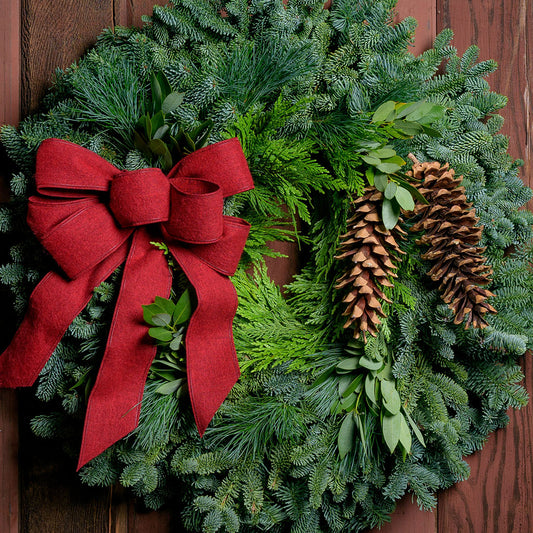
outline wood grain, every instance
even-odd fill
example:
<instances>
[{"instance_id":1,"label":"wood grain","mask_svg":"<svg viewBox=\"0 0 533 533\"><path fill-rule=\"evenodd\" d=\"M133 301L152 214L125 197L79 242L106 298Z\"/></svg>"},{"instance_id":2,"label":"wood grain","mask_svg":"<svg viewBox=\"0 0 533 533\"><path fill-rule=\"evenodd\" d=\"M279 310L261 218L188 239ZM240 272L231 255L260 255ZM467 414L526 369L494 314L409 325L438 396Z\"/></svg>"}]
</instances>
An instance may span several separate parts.
<instances>
[{"instance_id":1,"label":"wood grain","mask_svg":"<svg viewBox=\"0 0 533 533\"><path fill-rule=\"evenodd\" d=\"M469 479L456 485L439 496L438 528L441 533L456 531L463 533L528 533L533 531L533 477L532 473L533 441L533 408L531 404L520 411L509 410L511 420L509 426L491 435L484 449L467 459L471 467L471 475ZM525 385L529 391L533 391L533 367L530 354L524 361L524 370L527 377Z\"/></svg>"},{"instance_id":2,"label":"wood grain","mask_svg":"<svg viewBox=\"0 0 533 533\"><path fill-rule=\"evenodd\" d=\"M382 527L379 531L381 533L405 533L409 532L418 533L437 533L437 511L436 509L431 512L421 511L416 504L416 498L413 500L410 494L399 502L395 511L391 517L391 522ZM374 533L378 533L378 530L373 530ZM447 532L451 533L452 529Z\"/></svg>"},{"instance_id":3,"label":"wood grain","mask_svg":"<svg viewBox=\"0 0 533 533\"><path fill-rule=\"evenodd\" d=\"M20 515L18 453L19 442L18 433L18 401L16 392L11 390L0 390L0 533L17 533L19 529ZM20 118L20 70L21 66L20 43L20 32L21 4L19 0L1 2L0 33L0 124L17 124ZM7 167L4 154L0 154L0 203L8 200L9 192L4 171ZM7 314L8 308L4 305L0 315L3 330L0 335L0 351L4 348L6 331L10 324ZM1 249L0 256L2 260L6 255L7 241L4 237L0 243ZM0 296L5 303L7 296L4 289Z\"/></svg>"},{"instance_id":4,"label":"wood grain","mask_svg":"<svg viewBox=\"0 0 533 533\"><path fill-rule=\"evenodd\" d=\"M530 76L530 62L533 58L533 37L530 32L533 21L533 3L529 0L480 0L465 2L461 0L436 0L439 2L437 18L438 28L451 27L455 34L453 43L461 53L471 44L477 44L480 48L480 59L496 59L499 64L499 70L487 78L493 90L509 97L508 105L500 112L506 121L501 132L511 137L510 152L513 157L523 159L525 164L522 170L522 178L527 185L533 186L532 166L533 156L532 129L532 90ZM528 207L533 210L533 202Z\"/></svg>"},{"instance_id":5,"label":"wood grain","mask_svg":"<svg viewBox=\"0 0 533 533\"><path fill-rule=\"evenodd\" d=\"M0 123L17 124L20 117L20 11L21 7L20 0L2 1L2 15L0 18Z\"/></svg>"},{"instance_id":6,"label":"wood grain","mask_svg":"<svg viewBox=\"0 0 533 533\"><path fill-rule=\"evenodd\" d=\"M165 5L167 2L163 0L114 0L114 25L142 27L142 19L142 15L152 15L153 5Z\"/></svg>"},{"instance_id":7,"label":"wood grain","mask_svg":"<svg viewBox=\"0 0 533 533\"><path fill-rule=\"evenodd\" d=\"M20 514L18 466L18 432L17 399L16 392L8 390L0 390L0 533L17 533L19 529Z\"/></svg>"},{"instance_id":8,"label":"wood grain","mask_svg":"<svg viewBox=\"0 0 533 533\"><path fill-rule=\"evenodd\" d=\"M441 494L439 498L438 532L458 531L469 533L498 533L511 532L522 533L533 531L533 469L532 465L533 449L532 409L530 405L522 411L510 411L511 424L490 437L485 448L468 459L473 473L468 480ZM495 58L499 63L500 69L488 78L492 89L509 96L509 103L502 113L506 120L503 133L510 135L510 151L512 155L527 160L521 176L529 186L533 183L531 172L531 89L528 73L529 60L532 56L533 39L528 28L533 21L532 11L533 4L527 0L479 0L471 3L460 0L441 0L438 10L438 28L451 27L455 30L455 45L461 53L472 43L478 44L481 50L480 59ZM528 392L533 391L533 371L530 354L524 364Z\"/></svg>"},{"instance_id":9,"label":"wood grain","mask_svg":"<svg viewBox=\"0 0 533 533\"><path fill-rule=\"evenodd\" d=\"M68 458L62 448L57 442L38 439L29 430L29 420L25 419L21 427L20 463L22 467L22 504L21 533L82 533L107 533L109 527L110 501L109 490L83 486L75 471L76 465L74 458ZM31 391L25 391L21 411L27 413L36 411Z\"/></svg>"},{"instance_id":10,"label":"wood grain","mask_svg":"<svg viewBox=\"0 0 533 533\"><path fill-rule=\"evenodd\" d=\"M424 51L432 47L436 34L436 29L437 17L435 0L430 1L412 0L399 0L397 7L397 15L395 19L396 22L409 16L413 17L418 21L418 25L415 31L415 39L414 46L408 50L415 55L419 55Z\"/></svg>"},{"instance_id":11,"label":"wood grain","mask_svg":"<svg viewBox=\"0 0 533 533\"><path fill-rule=\"evenodd\" d=\"M22 37L22 69L23 75L22 84L23 88L22 109L24 115L35 111L47 87L51 84L56 68L66 68L76 61L96 39L102 29L113 25L113 7L112 0L93 0L82 2L74 0L23 0Z\"/></svg>"}]
</instances>

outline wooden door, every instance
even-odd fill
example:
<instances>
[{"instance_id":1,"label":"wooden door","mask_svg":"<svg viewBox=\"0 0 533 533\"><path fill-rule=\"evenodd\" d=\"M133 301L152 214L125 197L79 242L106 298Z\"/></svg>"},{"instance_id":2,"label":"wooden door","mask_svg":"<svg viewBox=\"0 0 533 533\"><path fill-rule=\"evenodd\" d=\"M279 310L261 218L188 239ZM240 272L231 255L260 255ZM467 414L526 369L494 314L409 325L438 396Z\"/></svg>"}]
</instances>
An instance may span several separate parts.
<instances>
[{"instance_id":1,"label":"wooden door","mask_svg":"<svg viewBox=\"0 0 533 533\"><path fill-rule=\"evenodd\" d=\"M133 500L121 489L91 489L81 486L75 473L63 466L62 455L54 446L39 442L29 434L25 408L32 394L0 390L0 533L105 533L165 533L178 530L173 525L173 511L144 514L136 510ZM66 67L78 58L105 26L140 24L141 14L150 13L154 0L88 0L81 2L70 0L0 0L0 119L0 123L17 123L20 117L34 111L56 67ZM472 471L470 479L439 495L438 508L432 513L420 512L409 498L401 502L389 525L381 530L385 533L482 533L530 533L533 528L533 409L531 405L522 410L510 412L511 424L491 436L484 450L468 458ZM505 119L504 133L511 135L510 154L526 161L522 174L524 181L532 186L531 165L533 146L530 102L532 93L528 78L528 62L533 56L533 3L529 0L399 0L398 17L412 15L419 21L414 52L419 52L430 45L437 32L451 26L455 32L455 45L461 53L473 42L481 47L481 59L495 58L501 68L488 79L493 89L509 96L509 104L503 112ZM529 356L524 362L527 389L533 392L533 367ZM277 263L277 276L287 275L287 265ZM0 200L7 200L7 187L0 181ZM0 155L0 174L6 166Z\"/></svg>"}]
</instances>

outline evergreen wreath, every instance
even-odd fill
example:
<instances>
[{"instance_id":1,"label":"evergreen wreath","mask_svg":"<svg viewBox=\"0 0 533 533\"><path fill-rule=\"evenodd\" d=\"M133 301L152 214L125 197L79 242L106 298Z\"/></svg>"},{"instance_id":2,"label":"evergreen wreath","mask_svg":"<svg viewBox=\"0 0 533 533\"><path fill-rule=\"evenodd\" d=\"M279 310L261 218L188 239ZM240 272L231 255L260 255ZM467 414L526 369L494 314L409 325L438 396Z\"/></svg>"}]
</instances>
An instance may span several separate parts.
<instances>
[{"instance_id":1,"label":"evergreen wreath","mask_svg":"<svg viewBox=\"0 0 533 533\"><path fill-rule=\"evenodd\" d=\"M436 492L468 477L469 467L462 457L482 448L489 433L507 424L506 410L528 402L518 358L533 346L532 213L520 209L532 196L517 175L520 164L507 154L508 140L499 133L506 98L491 91L484 78L496 69L494 61L477 62L478 50L472 45L461 58L452 46L450 29L437 36L433 48L416 57L407 52L417 21L392 22L395 0L336 0L328 11L321 0L202 0L175 0L171 6L155 7L142 30L121 27L105 31L84 58L58 75L38 114L1 130L1 142L17 169L11 179L12 202L0 208L0 231L17 235L10 262L0 267L0 280L12 290L14 309L22 317L34 285L54 264L24 223L28 199L32 193L36 151L44 139L56 137L84 146L121 169L170 168L183 157L205 145L238 136L254 179L256 189L225 199L224 212L249 220L252 229L238 271L232 279L239 298L234 337L242 374L201 439L195 427L188 398L183 338L194 298L185 276L167 254L174 277L172 298L145 303L144 315L159 350L148 375L137 430L85 465L79 473L84 484L105 486L120 482L154 510L168 502L179 502L184 529L192 531L332 531L361 531L387 522L397 500L409 490L424 510L436 506ZM77 454L86 403L102 357L121 273L120 269L98 287L86 309L74 320L40 375L34 392L44 405L30 423L37 436L59 438L71 454ZM283 296L262 265L271 240L299 241L304 265ZM444 245L447 254L457 252L460 269L438 260ZM423 162L439 161L408 173L408 154ZM459 294L446 282L461 275ZM450 204L459 206L455 217L442 212ZM452 204L438 203L442 190ZM440 165L447 162L461 182ZM445 288L448 300L442 300L438 284Z\"/></svg>"}]
</instances>

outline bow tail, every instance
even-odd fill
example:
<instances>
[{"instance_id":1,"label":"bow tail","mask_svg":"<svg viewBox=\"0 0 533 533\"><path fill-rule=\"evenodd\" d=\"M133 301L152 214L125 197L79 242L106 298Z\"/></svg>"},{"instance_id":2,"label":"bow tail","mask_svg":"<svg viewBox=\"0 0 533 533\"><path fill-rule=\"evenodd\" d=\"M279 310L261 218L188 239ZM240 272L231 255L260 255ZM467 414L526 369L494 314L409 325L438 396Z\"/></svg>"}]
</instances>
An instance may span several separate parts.
<instances>
[{"instance_id":1,"label":"bow tail","mask_svg":"<svg viewBox=\"0 0 533 533\"><path fill-rule=\"evenodd\" d=\"M105 352L96 381L90 396L86 415L78 469L136 428L140 413L140 407L147 375L156 352L156 345L148 335L148 331L143 319L142 305L152 303L156 296L169 297L171 286L171 276L166 260L161 251L151 245L148 232L142 227L135 232L124 270L122 281Z\"/></svg>"},{"instance_id":2,"label":"bow tail","mask_svg":"<svg viewBox=\"0 0 533 533\"><path fill-rule=\"evenodd\" d=\"M95 270L71 280L66 279L54 272L49 272L36 287L31 295L25 316L11 343L0 357L0 387L10 388L31 386L37 379L41 371L75 317L83 310L92 296L94 288L107 278L125 259L127 252L127 243L108 256Z\"/></svg>"},{"instance_id":3,"label":"bow tail","mask_svg":"<svg viewBox=\"0 0 533 533\"><path fill-rule=\"evenodd\" d=\"M169 249L195 289L197 298L197 306L189 322L186 336L187 378L192 407L197 427L201 436L239 377L240 371L233 340L232 325L238 302L235 288L228 277L217 272L198 258L195 254L186 248L170 245Z\"/></svg>"}]
</instances>

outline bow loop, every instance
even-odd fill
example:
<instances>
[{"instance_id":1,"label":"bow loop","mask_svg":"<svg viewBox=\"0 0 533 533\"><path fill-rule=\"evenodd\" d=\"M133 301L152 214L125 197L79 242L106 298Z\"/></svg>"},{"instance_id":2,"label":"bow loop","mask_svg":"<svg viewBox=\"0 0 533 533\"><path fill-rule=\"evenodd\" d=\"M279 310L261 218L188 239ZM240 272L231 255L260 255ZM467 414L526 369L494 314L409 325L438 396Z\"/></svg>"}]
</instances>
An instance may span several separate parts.
<instances>
[{"instance_id":1,"label":"bow loop","mask_svg":"<svg viewBox=\"0 0 533 533\"><path fill-rule=\"evenodd\" d=\"M78 199L61 199L34 197L29 200L27 221L29 226L43 246L51 255L69 279L75 279L83 273L92 270L125 242L132 233L132 229L122 229L117 226L106 205L93 197Z\"/></svg>"},{"instance_id":2,"label":"bow loop","mask_svg":"<svg viewBox=\"0 0 533 533\"><path fill-rule=\"evenodd\" d=\"M168 176L170 180L177 177L185 177L205 179L217 184L221 189L224 198L249 190L253 187L253 180L239 140L236 137L209 145L186 156L171 170Z\"/></svg>"},{"instance_id":3,"label":"bow loop","mask_svg":"<svg viewBox=\"0 0 533 533\"><path fill-rule=\"evenodd\" d=\"M43 140L37 152L35 177L37 190L40 194L53 197L70 198L84 197L108 191L110 182L119 171L116 167L92 151L70 142L60 139L51 138Z\"/></svg>"},{"instance_id":4,"label":"bow loop","mask_svg":"<svg viewBox=\"0 0 533 533\"><path fill-rule=\"evenodd\" d=\"M169 180L159 168L148 168L132 171L126 171L116 174L110 184L109 208L122 228L133 227L167 221L169 211Z\"/></svg>"},{"instance_id":5,"label":"bow loop","mask_svg":"<svg viewBox=\"0 0 533 533\"><path fill-rule=\"evenodd\" d=\"M185 178L175 178L170 181L171 185L170 198L171 208L168 222L163 226L170 237L186 243L193 243L206 244L215 242L220 239L223 233L223 198L221 189L217 184L206 180Z\"/></svg>"}]
</instances>

